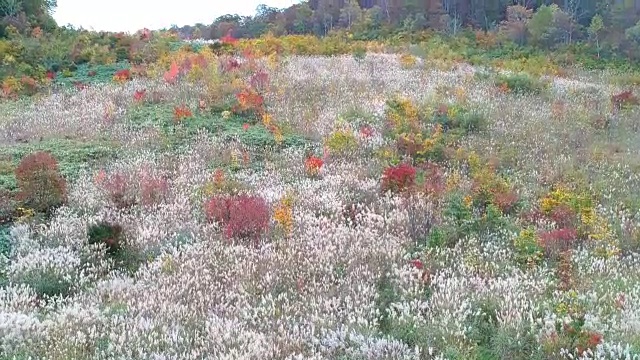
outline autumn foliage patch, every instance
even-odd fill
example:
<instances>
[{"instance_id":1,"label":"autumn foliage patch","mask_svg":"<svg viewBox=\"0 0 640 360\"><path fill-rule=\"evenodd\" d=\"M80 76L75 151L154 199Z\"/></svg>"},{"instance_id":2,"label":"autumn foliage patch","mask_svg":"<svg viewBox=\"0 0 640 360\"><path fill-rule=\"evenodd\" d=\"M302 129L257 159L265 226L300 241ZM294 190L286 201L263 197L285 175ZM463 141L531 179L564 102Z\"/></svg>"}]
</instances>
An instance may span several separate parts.
<instances>
[{"instance_id":1,"label":"autumn foliage patch","mask_svg":"<svg viewBox=\"0 0 640 360\"><path fill-rule=\"evenodd\" d=\"M175 107L174 110L174 122L176 122L177 123L186 118L192 117L193 115L190 109L185 105L180 105L182 106Z\"/></svg>"},{"instance_id":2,"label":"autumn foliage patch","mask_svg":"<svg viewBox=\"0 0 640 360\"><path fill-rule=\"evenodd\" d=\"M24 157L18 166L15 171L15 175L19 189L18 200L26 207L41 212L47 212L54 208L63 204L66 200L67 189L65 180L59 172L57 160L50 154L46 152L37 152Z\"/></svg>"},{"instance_id":3,"label":"autumn foliage patch","mask_svg":"<svg viewBox=\"0 0 640 360\"><path fill-rule=\"evenodd\" d=\"M243 194L229 197L219 195L211 198L205 202L204 207L205 215L208 221L218 223L223 226L224 235L230 239L257 240L267 231L270 219L270 210L265 200L260 197Z\"/></svg>"},{"instance_id":4,"label":"autumn foliage patch","mask_svg":"<svg viewBox=\"0 0 640 360\"><path fill-rule=\"evenodd\" d=\"M416 168L409 164L405 163L398 165L389 167L384 171L382 179L382 191L384 192L388 191L399 192L407 191L413 187L415 183L416 173Z\"/></svg>"},{"instance_id":5,"label":"autumn foliage patch","mask_svg":"<svg viewBox=\"0 0 640 360\"><path fill-rule=\"evenodd\" d=\"M115 73L113 77L114 81L119 82L124 82L132 79L131 73L129 69L123 69L116 72Z\"/></svg>"},{"instance_id":6,"label":"autumn foliage patch","mask_svg":"<svg viewBox=\"0 0 640 360\"><path fill-rule=\"evenodd\" d=\"M314 176L318 175L324 163L322 159L312 155L308 157L305 161L305 170L309 176Z\"/></svg>"}]
</instances>

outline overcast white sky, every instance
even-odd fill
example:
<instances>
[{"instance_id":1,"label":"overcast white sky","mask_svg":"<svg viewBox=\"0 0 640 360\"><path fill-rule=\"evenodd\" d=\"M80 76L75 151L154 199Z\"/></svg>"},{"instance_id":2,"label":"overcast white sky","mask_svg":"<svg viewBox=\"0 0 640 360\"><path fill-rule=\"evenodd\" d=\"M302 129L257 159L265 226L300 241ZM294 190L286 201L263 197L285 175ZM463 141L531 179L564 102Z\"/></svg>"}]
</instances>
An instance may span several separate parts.
<instances>
[{"instance_id":1,"label":"overcast white sky","mask_svg":"<svg viewBox=\"0 0 640 360\"><path fill-rule=\"evenodd\" d=\"M150 29L167 28L174 24L179 26L188 25L193 25L197 23L209 24L219 16L227 14L253 15L258 5L263 4L274 7L281 8L290 6L299 1L295 0L183 0L176 1L127 0L57 0L58 6L53 16L60 26L71 24L77 27L99 31L127 31L134 32L145 27Z\"/></svg>"}]
</instances>

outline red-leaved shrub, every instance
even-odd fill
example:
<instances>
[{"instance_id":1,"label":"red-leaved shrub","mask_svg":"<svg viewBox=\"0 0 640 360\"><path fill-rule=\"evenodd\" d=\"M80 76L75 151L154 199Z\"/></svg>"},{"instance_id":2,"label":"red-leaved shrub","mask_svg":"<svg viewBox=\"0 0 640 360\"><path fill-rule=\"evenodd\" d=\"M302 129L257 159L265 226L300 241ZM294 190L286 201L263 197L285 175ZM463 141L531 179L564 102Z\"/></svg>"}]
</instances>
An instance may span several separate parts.
<instances>
[{"instance_id":1,"label":"red-leaved shrub","mask_svg":"<svg viewBox=\"0 0 640 360\"><path fill-rule=\"evenodd\" d=\"M576 348L579 355L582 356L588 352L593 353L598 345L603 342L603 335L597 332L588 330L582 330L581 339L580 344Z\"/></svg>"},{"instance_id":2,"label":"red-leaved shrub","mask_svg":"<svg viewBox=\"0 0 640 360\"><path fill-rule=\"evenodd\" d=\"M611 97L611 101L614 114L615 113L621 110L624 106L637 105L640 101L633 93L631 90L628 90L614 95Z\"/></svg>"},{"instance_id":3,"label":"red-leaved shrub","mask_svg":"<svg viewBox=\"0 0 640 360\"><path fill-rule=\"evenodd\" d=\"M308 175L310 176L314 176L318 174L324 163L322 159L312 155L305 160L305 169Z\"/></svg>"},{"instance_id":4,"label":"red-leaved shrub","mask_svg":"<svg viewBox=\"0 0 640 360\"><path fill-rule=\"evenodd\" d=\"M549 217L555 222L557 226L562 228L567 227L573 226L577 218L575 212L569 206L564 204L561 204L553 208Z\"/></svg>"},{"instance_id":5,"label":"red-leaved shrub","mask_svg":"<svg viewBox=\"0 0 640 360\"><path fill-rule=\"evenodd\" d=\"M446 188L446 184L444 176L442 169L438 165L434 163L428 162L423 166L425 170L425 178L424 187L426 194L434 196L439 196L445 192Z\"/></svg>"},{"instance_id":6,"label":"red-leaved shrub","mask_svg":"<svg viewBox=\"0 0 640 360\"><path fill-rule=\"evenodd\" d=\"M518 201L519 197L515 191L511 190L501 191L498 190L493 192L493 202L503 213L507 214L511 213Z\"/></svg>"},{"instance_id":7,"label":"red-leaved shrub","mask_svg":"<svg viewBox=\"0 0 640 360\"><path fill-rule=\"evenodd\" d=\"M115 72L113 77L115 81L126 81L131 80L131 73L129 69L123 69Z\"/></svg>"},{"instance_id":8,"label":"red-leaved shrub","mask_svg":"<svg viewBox=\"0 0 640 360\"><path fill-rule=\"evenodd\" d=\"M95 177L96 184L104 191L111 202L118 208L123 209L131 207L140 204L147 206L156 204L164 200L169 190L168 180L163 177L153 174L145 169L143 169L136 173L116 172L108 174L102 169Z\"/></svg>"},{"instance_id":9,"label":"red-leaved shrub","mask_svg":"<svg viewBox=\"0 0 640 360\"><path fill-rule=\"evenodd\" d=\"M252 196L240 195L231 202L229 208L229 220L225 232L228 237L251 238L258 238L267 230L269 223L270 216L269 209L264 199L256 196Z\"/></svg>"},{"instance_id":10,"label":"red-leaved shrub","mask_svg":"<svg viewBox=\"0 0 640 360\"><path fill-rule=\"evenodd\" d=\"M143 90L136 90L133 96L133 97L136 102L140 102L144 100L146 93L146 89L141 89Z\"/></svg>"},{"instance_id":11,"label":"red-leaved shrub","mask_svg":"<svg viewBox=\"0 0 640 360\"><path fill-rule=\"evenodd\" d=\"M416 174L416 169L410 164L403 163L399 165L389 167L384 170L382 181L382 191L384 192L388 191L401 192L409 189L414 186Z\"/></svg>"},{"instance_id":12,"label":"red-leaved shrub","mask_svg":"<svg viewBox=\"0 0 640 360\"><path fill-rule=\"evenodd\" d=\"M140 195L141 201L143 205L152 205L160 202L164 199L167 194L168 190L168 183L166 179L158 177L151 176L143 174L143 175L140 181Z\"/></svg>"},{"instance_id":13,"label":"red-leaved shrub","mask_svg":"<svg viewBox=\"0 0 640 360\"><path fill-rule=\"evenodd\" d=\"M549 231L541 232L538 236L539 245L544 249L548 256L554 256L562 252L569 250L577 239L577 233L575 229L569 228L562 228Z\"/></svg>"},{"instance_id":14,"label":"red-leaved shrub","mask_svg":"<svg viewBox=\"0 0 640 360\"><path fill-rule=\"evenodd\" d=\"M132 189L132 179L127 174L116 172L109 175L105 175L99 178L98 182L105 191L109 199L120 209L128 208L137 204L137 200L134 192Z\"/></svg>"},{"instance_id":15,"label":"red-leaved shrub","mask_svg":"<svg viewBox=\"0 0 640 360\"><path fill-rule=\"evenodd\" d=\"M523 223L523 224L528 226L531 225L538 226L546 220L546 216L539 208L534 208L533 210L521 212L519 216Z\"/></svg>"},{"instance_id":16,"label":"red-leaved shrub","mask_svg":"<svg viewBox=\"0 0 640 360\"><path fill-rule=\"evenodd\" d=\"M269 84L269 77L268 73L263 70L259 70L254 73L250 78L249 82L252 87L259 90L259 91L263 91L266 90Z\"/></svg>"},{"instance_id":17,"label":"red-leaved shrub","mask_svg":"<svg viewBox=\"0 0 640 360\"><path fill-rule=\"evenodd\" d=\"M222 196L215 196L212 197L204 203L204 210L206 218L210 222L215 222L223 224L229 221L229 206L231 201L228 197Z\"/></svg>"},{"instance_id":18,"label":"red-leaved shrub","mask_svg":"<svg viewBox=\"0 0 640 360\"><path fill-rule=\"evenodd\" d=\"M44 152L37 152L25 156L15 170L15 175L19 189L18 199L24 206L39 212L47 212L54 208L63 204L66 200L66 182L59 172L57 161L51 154Z\"/></svg>"},{"instance_id":19,"label":"red-leaved shrub","mask_svg":"<svg viewBox=\"0 0 640 360\"><path fill-rule=\"evenodd\" d=\"M224 233L227 238L248 239L257 240L265 233L268 228L270 219L270 213L269 208L265 200L260 197L247 195L244 194L231 197L216 196L211 198L204 204L207 220L221 223L224 227Z\"/></svg>"}]
</instances>

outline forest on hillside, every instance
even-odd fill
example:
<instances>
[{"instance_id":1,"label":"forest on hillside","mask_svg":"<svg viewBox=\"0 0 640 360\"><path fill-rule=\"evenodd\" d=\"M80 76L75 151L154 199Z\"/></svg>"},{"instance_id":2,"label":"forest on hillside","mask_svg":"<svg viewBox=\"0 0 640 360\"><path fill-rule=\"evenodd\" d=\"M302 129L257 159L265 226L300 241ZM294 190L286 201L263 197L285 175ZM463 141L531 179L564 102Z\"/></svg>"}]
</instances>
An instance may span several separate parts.
<instances>
[{"instance_id":1,"label":"forest on hillside","mask_svg":"<svg viewBox=\"0 0 640 360\"><path fill-rule=\"evenodd\" d=\"M235 38L256 38L270 33L276 36L302 34L322 36L341 31L358 40L377 40L429 31L449 36L461 35L469 29L499 35L499 41L510 41L544 50L563 48L576 45L587 45L595 57L621 55L628 59L640 59L640 0L306 0L284 9L260 5L253 16L242 16L229 14L213 19L211 24L181 24L168 29L176 32L183 38L219 39L231 33ZM55 0L0 0L0 38L6 36L6 28L10 25L18 30L38 27L44 31L51 31L61 24L56 24L51 15L57 4Z\"/></svg>"},{"instance_id":2,"label":"forest on hillside","mask_svg":"<svg viewBox=\"0 0 640 360\"><path fill-rule=\"evenodd\" d=\"M333 31L347 31L356 39L370 40L405 33L413 33L429 30L448 35L457 35L469 29L481 30L503 34L503 39L513 40L520 45L529 45L544 49L552 49L578 43L590 44L597 48L598 52L606 51L624 54L631 58L640 57L640 0L507 0L306 0L283 10L263 5L258 7L255 15L250 17L227 15L219 17L211 24L196 24L173 28L185 37L211 39L221 38L232 30L235 37L255 38L268 33L278 36L289 34L311 34L323 36Z\"/></svg>"}]
</instances>

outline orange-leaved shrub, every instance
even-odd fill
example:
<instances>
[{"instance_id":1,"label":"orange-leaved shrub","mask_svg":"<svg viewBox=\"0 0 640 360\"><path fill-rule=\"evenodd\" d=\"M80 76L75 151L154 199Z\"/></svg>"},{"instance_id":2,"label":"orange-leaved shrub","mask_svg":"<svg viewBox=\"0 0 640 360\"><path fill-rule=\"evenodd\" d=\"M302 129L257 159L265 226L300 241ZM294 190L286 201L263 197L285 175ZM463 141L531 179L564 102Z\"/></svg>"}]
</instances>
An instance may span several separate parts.
<instances>
[{"instance_id":1,"label":"orange-leaved shrub","mask_svg":"<svg viewBox=\"0 0 640 360\"><path fill-rule=\"evenodd\" d=\"M39 212L48 212L54 208L63 204L66 200L67 191L66 186L66 181L59 172L57 160L50 154L46 152L35 152L24 157L18 166L15 171L15 175L19 189L18 199L24 207L32 209Z\"/></svg>"},{"instance_id":2,"label":"orange-leaved shrub","mask_svg":"<svg viewBox=\"0 0 640 360\"><path fill-rule=\"evenodd\" d=\"M205 202L204 207L205 215L208 221L220 223L223 227L225 236L229 238L256 240L260 238L268 229L270 218L270 211L266 202L262 197L242 194L228 197L219 195L214 196Z\"/></svg>"}]
</instances>

